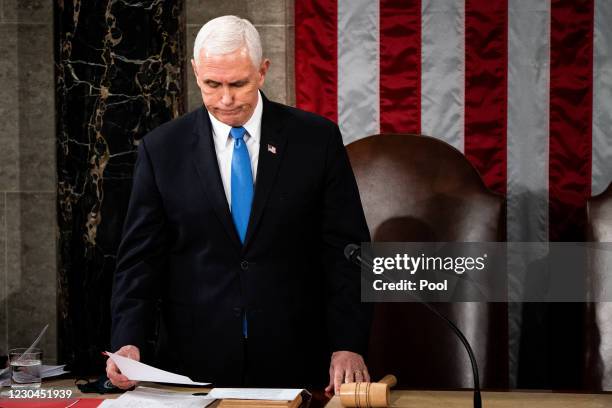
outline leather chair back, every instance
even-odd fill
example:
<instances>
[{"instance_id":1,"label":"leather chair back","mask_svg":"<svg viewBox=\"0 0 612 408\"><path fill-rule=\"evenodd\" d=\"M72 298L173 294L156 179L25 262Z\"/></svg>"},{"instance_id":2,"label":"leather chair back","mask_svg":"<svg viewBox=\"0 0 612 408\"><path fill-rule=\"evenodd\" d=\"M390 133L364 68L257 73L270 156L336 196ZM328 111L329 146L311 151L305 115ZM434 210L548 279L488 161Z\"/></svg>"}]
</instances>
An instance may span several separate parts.
<instances>
[{"instance_id":1,"label":"leather chair back","mask_svg":"<svg viewBox=\"0 0 612 408\"><path fill-rule=\"evenodd\" d=\"M497 241L505 237L504 199L487 189L477 172L461 152L441 141L427 136L404 134L382 134L368 137L350 144L347 149L359 188L366 217L373 241L386 242L462 241L466 242ZM374 380L388 373L396 374L399 388L464 388L473 386L471 368L467 354L460 342L446 325L423 306L415 303L377 303L375 307L368 361ZM508 383L508 347L507 306L500 303L441 303L434 306L456 323L470 341L478 361L482 387L506 388Z\"/></svg>"},{"instance_id":2,"label":"leather chair back","mask_svg":"<svg viewBox=\"0 0 612 408\"><path fill-rule=\"evenodd\" d=\"M587 209L588 229L587 234L589 241L598 242L612 242L612 183L610 183L606 189L600 194L592 197L587 200Z\"/></svg>"}]
</instances>

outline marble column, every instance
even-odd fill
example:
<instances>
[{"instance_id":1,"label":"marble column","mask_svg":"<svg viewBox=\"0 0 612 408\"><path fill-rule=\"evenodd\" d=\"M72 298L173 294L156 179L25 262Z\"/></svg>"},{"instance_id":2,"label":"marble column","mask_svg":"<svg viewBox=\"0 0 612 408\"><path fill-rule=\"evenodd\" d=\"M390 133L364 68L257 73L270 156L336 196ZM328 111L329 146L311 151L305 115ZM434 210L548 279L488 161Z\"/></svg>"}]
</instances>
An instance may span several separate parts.
<instances>
[{"instance_id":1,"label":"marble column","mask_svg":"<svg viewBox=\"0 0 612 408\"><path fill-rule=\"evenodd\" d=\"M40 0L0 0L0 135L0 359L12 347L27 347L46 324L50 325L41 345L44 361L55 362L57 355L56 332L56 199L54 110L53 37L53 7L51 2Z\"/></svg>"},{"instance_id":2,"label":"marble column","mask_svg":"<svg viewBox=\"0 0 612 408\"><path fill-rule=\"evenodd\" d=\"M146 1L109 0L93 1L77 0L73 1L55 0L57 173L59 242L58 299L60 360L70 363L77 374L102 372L103 362L100 351L109 348L110 313L109 304L116 254L128 202L136 147L139 139L152 129L184 113L186 94L183 90L185 71L183 0L173 1L152 0Z\"/></svg>"}]
</instances>

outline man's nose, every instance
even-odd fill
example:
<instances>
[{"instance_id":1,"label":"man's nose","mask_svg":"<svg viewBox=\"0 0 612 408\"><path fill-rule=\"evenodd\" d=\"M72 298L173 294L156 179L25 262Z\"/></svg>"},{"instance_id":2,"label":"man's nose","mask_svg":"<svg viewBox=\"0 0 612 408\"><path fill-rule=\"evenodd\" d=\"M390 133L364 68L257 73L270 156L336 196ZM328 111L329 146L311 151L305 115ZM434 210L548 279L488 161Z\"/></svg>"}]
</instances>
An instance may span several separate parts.
<instances>
[{"instance_id":1,"label":"man's nose","mask_svg":"<svg viewBox=\"0 0 612 408\"><path fill-rule=\"evenodd\" d=\"M224 86L226 87L223 87L223 93L221 101L224 105L231 105L233 102L233 93L228 86Z\"/></svg>"}]
</instances>

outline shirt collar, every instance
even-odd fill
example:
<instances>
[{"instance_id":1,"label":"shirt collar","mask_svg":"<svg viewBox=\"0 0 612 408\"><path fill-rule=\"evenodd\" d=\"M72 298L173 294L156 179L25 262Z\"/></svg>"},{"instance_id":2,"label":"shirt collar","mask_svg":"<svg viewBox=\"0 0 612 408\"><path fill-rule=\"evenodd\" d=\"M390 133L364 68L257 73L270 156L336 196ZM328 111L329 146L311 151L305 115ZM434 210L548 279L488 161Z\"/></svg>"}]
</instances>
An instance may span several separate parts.
<instances>
[{"instance_id":1,"label":"shirt collar","mask_svg":"<svg viewBox=\"0 0 612 408\"><path fill-rule=\"evenodd\" d=\"M231 145L231 140L230 132L231 126L224 123L218 120L209 112L208 113L213 129L213 137L216 150L219 151L223 150ZM260 138L261 128L261 123L263 111L263 103L261 93L262 92L258 91L258 98L256 106L250 118L243 126L246 130L248 134L248 138L252 138L254 142L258 143Z\"/></svg>"}]
</instances>

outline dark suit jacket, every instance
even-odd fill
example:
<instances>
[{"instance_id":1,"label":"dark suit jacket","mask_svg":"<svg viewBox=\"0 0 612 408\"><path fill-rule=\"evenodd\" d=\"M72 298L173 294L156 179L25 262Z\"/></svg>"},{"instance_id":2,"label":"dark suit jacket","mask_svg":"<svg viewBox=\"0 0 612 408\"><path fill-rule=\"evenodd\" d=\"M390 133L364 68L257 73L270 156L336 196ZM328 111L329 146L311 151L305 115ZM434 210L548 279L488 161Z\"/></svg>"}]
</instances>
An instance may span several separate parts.
<instances>
[{"instance_id":1,"label":"dark suit jacket","mask_svg":"<svg viewBox=\"0 0 612 408\"><path fill-rule=\"evenodd\" d=\"M369 235L356 184L337 126L322 117L264 99L259 159L253 205L244 246L240 243L224 193L207 113L204 107L159 127L143 138L139 146L131 197L120 248L112 298L112 349L129 344L139 346L144 352L143 361L151 360L145 350L159 312L163 328L155 363L198 380L210 381L217 385L277 386L319 386L327 383L330 353L336 350L349 350L363 354L366 347L370 316L368 307L360 303L359 270L344 259L343 248L347 243L369 241ZM243 309L248 316L249 340L243 340L241 321Z\"/></svg>"}]
</instances>

